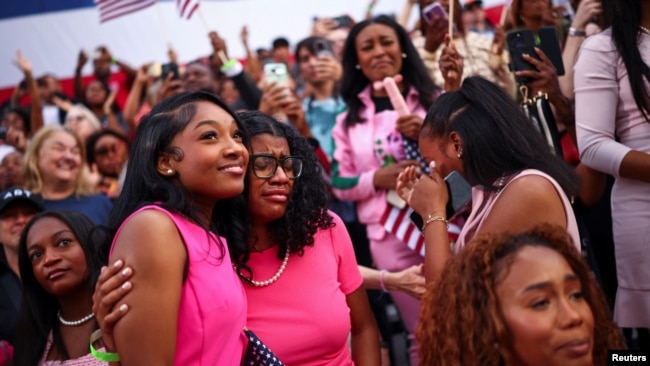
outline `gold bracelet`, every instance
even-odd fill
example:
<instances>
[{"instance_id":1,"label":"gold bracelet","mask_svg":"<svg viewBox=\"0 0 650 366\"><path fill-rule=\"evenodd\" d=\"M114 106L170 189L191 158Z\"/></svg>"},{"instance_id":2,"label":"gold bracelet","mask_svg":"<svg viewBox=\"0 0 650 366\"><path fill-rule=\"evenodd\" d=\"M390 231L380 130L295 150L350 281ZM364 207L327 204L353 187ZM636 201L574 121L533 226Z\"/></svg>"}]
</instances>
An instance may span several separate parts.
<instances>
[{"instance_id":1,"label":"gold bracelet","mask_svg":"<svg viewBox=\"0 0 650 366\"><path fill-rule=\"evenodd\" d=\"M427 218L422 227L422 235L424 235L425 230L428 224L432 222L437 221L443 222L446 226L448 229L448 220L443 216L434 216L433 214L429 214Z\"/></svg>"}]
</instances>

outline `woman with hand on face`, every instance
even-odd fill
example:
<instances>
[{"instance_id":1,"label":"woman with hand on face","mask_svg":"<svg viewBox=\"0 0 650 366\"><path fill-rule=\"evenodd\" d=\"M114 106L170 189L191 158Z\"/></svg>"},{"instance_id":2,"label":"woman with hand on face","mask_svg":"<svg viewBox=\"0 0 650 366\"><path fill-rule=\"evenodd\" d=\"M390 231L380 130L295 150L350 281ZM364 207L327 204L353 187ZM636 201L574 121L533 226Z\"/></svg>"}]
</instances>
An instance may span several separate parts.
<instances>
[{"instance_id":1,"label":"woman with hand on face","mask_svg":"<svg viewBox=\"0 0 650 366\"><path fill-rule=\"evenodd\" d=\"M229 249L224 240L214 234L215 226L211 221L212 217L231 214L214 208L217 202L238 196L242 193L248 157L241 120L221 101L207 92L189 92L176 95L157 104L139 125L134 141L125 182L108 224L111 231L110 258L112 269L127 263L133 276L132 289L123 299L131 307L112 332L114 345L123 365L165 364L188 365L235 365L240 364L246 341L242 330L246 320L246 296L231 262ZM125 308L121 306L115 310L124 312Z\"/></svg>"},{"instance_id":2,"label":"woman with hand on face","mask_svg":"<svg viewBox=\"0 0 650 366\"><path fill-rule=\"evenodd\" d=\"M112 206L110 200L102 194L96 193L95 184L85 166L85 147L76 133L65 127L58 125L47 125L39 130L33 138L26 152L24 159L23 182L24 188L41 194L45 202L45 208L49 210L57 210L62 209L78 211L86 215L96 224L105 224Z\"/></svg>"},{"instance_id":3,"label":"woman with hand on face","mask_svg":"<svg viewBox=\"0 0 650 366\"><path fill-rule=\"evenodd\" d=\"M94 285L100 270L100 259L95 238L92 234L95 226L84 214L71 211L45 211L32 218L24 227L19 246L19 265L23 289L22 308L16 335L14 361L16 365L32 366L41 365L108 365L108 363L96 360L89 353L89 341L91 334L97 327L92 310L92 296Z\"/></svg>"},{"instance_id":4,"label":"woman with hand on face","mask_svg":"<svg viewBox=\"0 0 650 366\"><path fill-rule=\"evenodd\" d=\"M570 167L548 149L544 139L513 100L491 82L479 77L472 77L464 80L459 90L445 93L428 113L420 133L419 146L424 158L431 164L431 175L419 174L412 166L398 177L398 192L424 220L423 233L425 237L425 276L428 282L436 281L452 254L458 253L478 234L493 232L521 232L541 223L547 222L561 226L570 234L576 247L580 249L580 237L574 213L569 198L575 195L578 183L575 174ZM451 249L446 228L446 208L449 197L444 178L453 171L460 173L472 187L471 212L454 245Z\"/></svg>"},{"instance_id":5,"label":"woman with hand on face","mask_svg":"<svg viewBox=\"0 0 650 366\"><path fill-rule=\"evenodd\" d=\"M417 152L415 144L426 109L431 105L438 90L429 77L424 66L404 29L392 19L386 16L381 16L355 24L344 46L343 61L342 96L348 107L347 112L340 114L332 133L334 141L332 188L336 197L342 200L356 202L359 221L366 225L371 251L376 267L381 270L396 271L422 263L422 257L394 235L388 232L380 222L382 215L391 207L387 200L387 191L395 189L397 176L405 167L418 165L415 154L407 158L407 145ZM417 323L419 301L404 294L393 292L392 296L410 333L414 330ZM407 112L400 116L392 104L384 87L375 90L372 84L401 74L402 81L397 80L396 84L406 103ZM411 345L412 364L416 364L416 344Z\"/></svg>"},{"instance_id":6,"label":"woman with hand on face","mask_svg":"<svg viewBox=\"0 0 650 366\"><path fill-rule=\"evenodd\" d=\"M618 329L611 319L611 314L601 290L563 227L546 224L515 235L505 233L480 235L448 263L438 281L430 286L422 301L422 319L417 335L422 346L420 350L423 363L427 365L510 365L587 366L608 364L608 350L624 349L625 345Z\"/></svg>"}]
</instances>

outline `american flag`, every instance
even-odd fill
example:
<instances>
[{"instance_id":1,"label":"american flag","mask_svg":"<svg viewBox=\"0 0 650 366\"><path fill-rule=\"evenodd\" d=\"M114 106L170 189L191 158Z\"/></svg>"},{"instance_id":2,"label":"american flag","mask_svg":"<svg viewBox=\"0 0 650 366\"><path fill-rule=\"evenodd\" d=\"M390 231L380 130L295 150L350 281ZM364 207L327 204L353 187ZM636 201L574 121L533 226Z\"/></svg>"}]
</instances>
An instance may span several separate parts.
<instances>
[{"instance_id":1,"label":"american flag","mask_svg":"<svg viewBox=\"0 0 650 366\"><path fill-rule=\"evenodd\" d=\"M249 342L244 355L244 359L242 363L243 366L284 366L284 363L278 359L276 355L250 330L245 328L244 330Z\"/></svg>"},{"instance_id":2,"label":"american flag","mask_svg":"<svg viewBox=\"0 0 650 366\"><path fill-rule=\"evenodd\" d=\"M129 14L138 11L155 4L157 0L94 0L95 5L97 5L100 15L100 23L103 23L121 16Z\"/></svg>"},{"instance_id":3,"label":"american flag","mask_svg":"<svg viewBox=\"0 0 650 366\"><path fill-rule=\"evenodd\" d=\"M177 9L181 18L185 18L189 20L192 16L199 6L199 0L176 0L177 5Z\"/></svg>"},{"instance_id":4,"label":"american flag","mask_svg":"<svg viewBox=\"0 0 650 366\"><path fill-rule=\"evenodd\" d=\"M381 218L380 221L385 230L404 242L409 248L423 256L425 252L424 239L423 235L410 219L410 214L414 211L408 206L401 209L389 204ZM462 223L458 222L462 219L462 215L456 215L448 224L448 233L451 244L455 243L460 233Z\"/></svg>"}]
</instances>

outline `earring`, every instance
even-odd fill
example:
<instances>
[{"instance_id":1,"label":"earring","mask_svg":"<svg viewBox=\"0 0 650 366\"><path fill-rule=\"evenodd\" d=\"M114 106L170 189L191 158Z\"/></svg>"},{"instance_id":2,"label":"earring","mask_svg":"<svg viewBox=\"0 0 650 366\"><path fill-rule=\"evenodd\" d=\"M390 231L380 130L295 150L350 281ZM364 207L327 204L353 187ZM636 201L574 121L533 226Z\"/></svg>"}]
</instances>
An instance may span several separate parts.
<instances>
[{"instance_id":1,"label":"earring","mask_svg":"<svg viewBox=\"0 0 650 366\"><path fill-rule=\"evenodd\" d=\"M403 59L407 58L407 54L406 53L402 53L402 58L405 58Z\"/></svg>"},{"instance_id":2,"label":"earring","mask_svg":"<svg viewBox=\"0 0 650 366\"><path fill-rule=\"evenodd\" d=\"M459 158L462 158L463 156L463 152L462 147L461 147L457 154L458 159Z\"/></svg>"},{"instance_id":3,"label":"earring","mask_svg":"<svg viewBox=\"0 0 650 366\"><path fill-rule=\"evenodd\" d=\"M360 69L361 69L360 65L358 63L357 65L356 63L355 68L359 70Z\"/></svg>"},{"instance_id":4,"label":"earring","mask_svg":"<svg viewBox=\"0 0 650 366\"><path fill-rule=\"evenodd\" d=\"M173 170L172 169L168 169L166 172L167 175L171 175L173 174Z\"/></svg>"}]
</instances>

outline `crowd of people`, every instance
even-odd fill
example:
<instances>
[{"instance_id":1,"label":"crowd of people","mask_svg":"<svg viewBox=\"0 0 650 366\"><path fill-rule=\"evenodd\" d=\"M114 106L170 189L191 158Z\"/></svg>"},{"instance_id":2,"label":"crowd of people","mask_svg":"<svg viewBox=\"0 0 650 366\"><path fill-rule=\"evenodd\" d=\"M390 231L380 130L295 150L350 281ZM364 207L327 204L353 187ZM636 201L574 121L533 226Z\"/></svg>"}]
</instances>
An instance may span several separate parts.
<instances>
[{"instance_id":1,"label":"crowd of people","mask_svg":"<svg viewBox=\"0 0 650 366\"><path fill-rule=\"evenodd\" d=\"M79 52L72 91L62 90L58 78L49 72L37 78L28 58L18 50L14 62L25 78L0 107L0 305L0 365L141 365L145 364L272 365L606 365L608 350L650 349L650 256L646 250L650 227L650 0L578 0L559 7L549 0L515 0L495 25L487 19L480 0L407 0L399 15L374 14L372 0L364 17L315 18L312 31L293 48L285 38L275 38L270 49L250 50L246 26L240 34L247 56L240 60L229 56L227 42L214 30L205 37L212 54L183 63L171 48L168 61L131 66L100 45L94 55ZM549 27L555 27L565 73L559 76L555 55L546 55L539 44L529 53L510 52L509 36L525 29L537 39ZM396 347L385 304L394 305L407 348ZM86 78L80 71L91 60L94 74ZM428 16L433 5L444 9L442 15ZM408 24L413 8L420 14L415 24ZM529 65L525 70L511 68L523 62Z\"/></svg>"}]
</instances>

